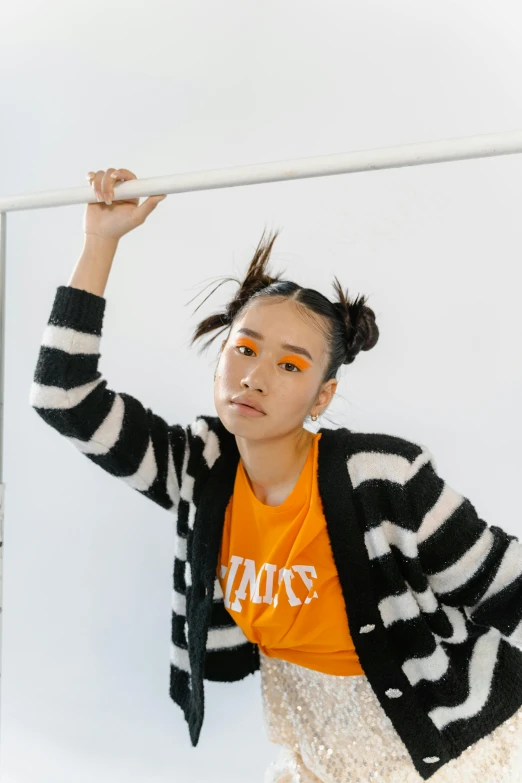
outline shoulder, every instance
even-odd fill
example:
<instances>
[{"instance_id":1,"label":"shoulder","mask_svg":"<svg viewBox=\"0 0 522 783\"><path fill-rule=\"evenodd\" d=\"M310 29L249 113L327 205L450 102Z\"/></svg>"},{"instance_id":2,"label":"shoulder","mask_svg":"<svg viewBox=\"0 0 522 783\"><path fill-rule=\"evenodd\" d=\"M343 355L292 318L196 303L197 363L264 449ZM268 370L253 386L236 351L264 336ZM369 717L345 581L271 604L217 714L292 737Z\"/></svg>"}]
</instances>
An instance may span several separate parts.
<instances>
[{"instance_id":1,"label":"shoulder","mask_svg":"<svg viewBox=\"0 0 522 783\"><path fill-rule=\"evenodd\" d=\"M203 456L209 468L213 466L214 462L223 454L227 456L235 456L237 449L237 444L234 435L227 430L218 416L201 414L196 416L186 428L192 464Z\"/></svg>"},{"instance_id":2,"label":"shoulder","mask_svg":"<svg viewBox=\"0 0 522 783\"><path fill-rule=\"evenodd\" d=\"M329 432L328 438L333 445L344 445L344 450L338 452L341 458L346 460L351 479L354 487L361 483L370 479L383 479L404 485L410 477L423 464L430 461L435 469L435 461L429 448L423 444L403 436L379 432L367 432L351 430L343 427Z\"/></svg>"},{"instance_id":3,"label":"shoulder","mask_svg":"<svg viewBox=\"0 0 522 783\"><path fill-rule=\"evenodd\" d=\"M205 414L198 414L188 426L188 431L190 435L200 438L204 441L216 439L224 443L236 438L225 427L219 416L209 416Z\"/></svg>"}]
</instances>

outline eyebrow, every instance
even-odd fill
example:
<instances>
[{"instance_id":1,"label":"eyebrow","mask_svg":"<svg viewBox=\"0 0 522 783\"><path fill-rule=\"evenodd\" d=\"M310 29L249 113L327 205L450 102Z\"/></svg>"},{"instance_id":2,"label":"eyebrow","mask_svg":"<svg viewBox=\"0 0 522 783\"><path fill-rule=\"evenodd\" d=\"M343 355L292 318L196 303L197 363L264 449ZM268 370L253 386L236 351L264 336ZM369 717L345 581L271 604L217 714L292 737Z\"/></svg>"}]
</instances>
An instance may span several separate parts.
<instances>
[{"instance_id":1,"label":"eyebrow","mask_svg":"<svg viewBox=\"0 0 522 783\"><path fill-rule=\"evenodd\" d=\"M291 351L298 354L301 354L307 357L312 361L314 360L311 355L305 348L287 343L282 343L281 346L283 348ZM237 334L241 333L255 338L260 340L264 339L262 335L256 331L245 327L238 329Z\"/></svg>"}]
</instances>

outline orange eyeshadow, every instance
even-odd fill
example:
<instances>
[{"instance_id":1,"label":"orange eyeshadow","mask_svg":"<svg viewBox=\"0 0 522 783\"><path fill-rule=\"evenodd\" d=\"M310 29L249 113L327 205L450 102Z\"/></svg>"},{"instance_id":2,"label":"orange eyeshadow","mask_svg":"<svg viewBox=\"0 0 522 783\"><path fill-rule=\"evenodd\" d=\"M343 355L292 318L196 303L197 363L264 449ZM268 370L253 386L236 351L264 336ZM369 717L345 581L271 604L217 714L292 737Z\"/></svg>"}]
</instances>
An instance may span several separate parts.
<instances>
[{"instance_id":1,"label":"orange eyeshadow","mask_svg":"<svg viewBox=\"0 0 522 783\"><path fill-rule=\"evenodd\" d=\"M289 355L291 356L285 357L281 360L284 362L290 362L294 364L301 369L306 369L311 366L306 360L299 356L293 355Z\"/></svg>"},{"instance_id":2,"label":"orange eyeshadow","mask_svg":"<svg viewBox=\"0 0 522 783\"><path fill-rule=\"evenodd\" d=\"M239 339L236 343L236 345L245 345L253 350L257 350L257 348L254 342L248 338L244 337Z\"/></svg>"}]
</instances>

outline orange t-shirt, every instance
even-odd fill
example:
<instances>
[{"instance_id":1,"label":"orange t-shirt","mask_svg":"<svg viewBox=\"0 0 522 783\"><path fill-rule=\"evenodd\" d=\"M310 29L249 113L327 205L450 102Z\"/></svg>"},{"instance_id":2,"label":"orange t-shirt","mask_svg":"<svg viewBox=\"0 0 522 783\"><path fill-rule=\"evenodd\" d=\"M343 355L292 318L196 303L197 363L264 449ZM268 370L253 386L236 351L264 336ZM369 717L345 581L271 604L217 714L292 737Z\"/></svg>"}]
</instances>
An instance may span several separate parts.
<instances>
[{"instance_id":1,"label":"orange t-shirt","mask_svg":"<svg viewBox=\"0 0 522 783\"><path fill-rule=\"evenodd\" d=\"M261 652L270 657L280 658L324 673L340 675L358 675L363 673L348 627L345 604L332 553L317 483L318 442L322 434L317 432L300 476L292 492L283 503L277 506L264 505L254 494L241 460L238 465L233 493L225 513L223 535L216 573L223 592L226 609L242 629L248 640L258 645Z\"/></svg>"}]
</instances>

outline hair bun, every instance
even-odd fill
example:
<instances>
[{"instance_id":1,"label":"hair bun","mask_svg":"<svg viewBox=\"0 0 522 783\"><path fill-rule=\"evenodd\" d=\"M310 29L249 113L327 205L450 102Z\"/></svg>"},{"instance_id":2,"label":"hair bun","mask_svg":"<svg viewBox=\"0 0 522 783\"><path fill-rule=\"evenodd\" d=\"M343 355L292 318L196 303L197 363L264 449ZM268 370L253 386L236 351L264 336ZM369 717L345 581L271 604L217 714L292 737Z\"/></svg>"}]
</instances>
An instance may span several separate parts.
<instances>
[{"instance_id":1,"label":"hair bun","mask_svg":"<svg viewBox=\"0 0 522 783\"><path fill-rule=\"evenodd\" d=\"M348 295L348 291L344 292L337 278L335 278L335 286L340 300L333 303L345 328L345 335L347 356L344 364L351 364L360 350L369 351L377 342L379 333L373 309L366 305L366 298L363 294L351 302Z\"/></svg>"}]
</instances>

